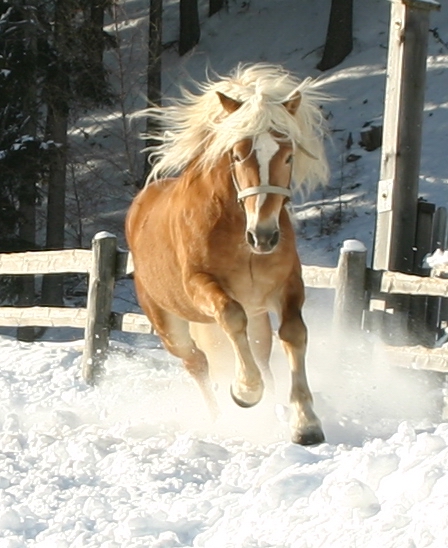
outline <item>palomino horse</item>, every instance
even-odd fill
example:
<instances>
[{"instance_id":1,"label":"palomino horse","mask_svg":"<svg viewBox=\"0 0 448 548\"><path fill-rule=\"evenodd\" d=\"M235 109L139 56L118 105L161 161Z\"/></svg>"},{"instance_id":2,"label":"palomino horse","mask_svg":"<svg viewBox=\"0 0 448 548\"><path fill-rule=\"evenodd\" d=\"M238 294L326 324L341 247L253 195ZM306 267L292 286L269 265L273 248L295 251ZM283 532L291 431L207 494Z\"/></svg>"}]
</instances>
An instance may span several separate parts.
<instances>
[{"instance_id":1,"label":"palomino horse","mask_svg":"<svg viewBox=\"0 0 448 548\"><path fill-rule=\"evenodd\" d=\"M165 132L149 137L160 140L154 151L157 160L145 188L134 199L127 217L126 235L134 259L136 288L140 304L169 352L181 359L202 390L212 414L217 414L217 405L209 376L207 356L192 338L189 322L217 322L230 340L236 359L234 379L231 388L232 397L241 407L251 407L259 402L270 375L268 365L272 336L268 312L275 312L280 320L278 334L291 367L292 385L290 397L292 441L306 445L320 443L324 438L320 422L314 411L305 372L306 329L301 312L304 299L304 289L293 227L284 206L292 195L293 185L312 184L325 181L328 171L323 145L324 127L319 101L324 97L308 79L302 82L278 66L258 64L251 66L238 66L233 74L216 82L209 81L199 87L199 95L184 91L182 98L165 107L151 107L146 111Z\"/></svg>"}]
</instances>

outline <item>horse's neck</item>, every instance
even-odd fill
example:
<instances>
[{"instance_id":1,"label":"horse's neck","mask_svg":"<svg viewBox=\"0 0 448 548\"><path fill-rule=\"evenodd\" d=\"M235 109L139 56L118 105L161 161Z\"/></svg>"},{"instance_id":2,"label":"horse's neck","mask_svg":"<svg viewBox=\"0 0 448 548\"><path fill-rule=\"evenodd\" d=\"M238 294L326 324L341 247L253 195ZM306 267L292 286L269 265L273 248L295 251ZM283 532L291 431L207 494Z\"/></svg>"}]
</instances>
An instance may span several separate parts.
<instances>
[{"instance_id":1,"label":"horse's neck","mask_svg":"<svg viewBox=\"0 0 448 548\"><path fill-rule=\"evenodd\" d=\"M184 175L186 185L190 188L192 192L199 192L203 195L207 195L211 198L217 199L223 203L228 207L232 205L238 206L236 190L232 180L230 163L228 158L225 155L217 164L210 169L201 169L197 167L197 163L191 165L186 171Z\"/></svg>"}]
</instances>

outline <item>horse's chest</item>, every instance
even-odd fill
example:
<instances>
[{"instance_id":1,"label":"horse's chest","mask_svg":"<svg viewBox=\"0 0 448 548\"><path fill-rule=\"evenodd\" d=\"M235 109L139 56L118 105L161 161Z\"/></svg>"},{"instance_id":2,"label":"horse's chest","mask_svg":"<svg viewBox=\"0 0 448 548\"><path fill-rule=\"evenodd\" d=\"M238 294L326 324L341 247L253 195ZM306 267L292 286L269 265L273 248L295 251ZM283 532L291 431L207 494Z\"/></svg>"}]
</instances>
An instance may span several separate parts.
<instances>
[{"instance_id":1,"label":"horse's chest","mask_svg":"<svg viewBox=\"0 0 448 548\"><path fill-rule=\"evenodd\" d=\"M272 300L284 283L284 271L275 264L269 264L269 261L258 261L240 259L233 262L233 268L229 266L216 276L224 290L233 298L243 305L246 310L254 312L265 310L269 307L269 302ZM265 264L253 264L261 262Z\"/></svg>"}]
</instances>

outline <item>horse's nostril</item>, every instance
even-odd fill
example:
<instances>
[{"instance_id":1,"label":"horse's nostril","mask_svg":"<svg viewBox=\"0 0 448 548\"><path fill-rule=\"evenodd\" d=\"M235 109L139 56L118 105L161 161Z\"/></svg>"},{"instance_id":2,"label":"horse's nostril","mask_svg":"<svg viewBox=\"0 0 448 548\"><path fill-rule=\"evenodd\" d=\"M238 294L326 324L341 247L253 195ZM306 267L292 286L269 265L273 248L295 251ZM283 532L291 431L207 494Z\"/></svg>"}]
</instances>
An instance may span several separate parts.
<instances>
[{"instance_id":1,"label":"horse's nostril","mask_svg":"<svg viewBox=\"0 0 448 548\"><path fill-rule=\"evenodd\" d=\"M249 245L253 247L254 247L256 243L256 239L255 236L252 231L248 230L246 233L246 239Z\"/></svg>"},{"instance_id":2,"label":"horse's nostril","mask_svg":"<svg viewBox=\"0 0 448 548\"><path fill-rule=\"evenodd\" d=\"M273 234L269 241L270 245L273 247L274 247L278 244L280 236L280 234L278 230L276 230Z\"/></svg>"},{"instance_id":3,"label":"horse's nostril","mask_svg":"<svg viewBox=\"0 0 448 548\"><path fill-rule=\"evenodd\" d=\"M280 238L280 234L278 230L273 231L247 230L246 233L246 241L252 248L256 249L260 252L269 252L273 250L277 245Z\"/></svg>"}]
</instances>

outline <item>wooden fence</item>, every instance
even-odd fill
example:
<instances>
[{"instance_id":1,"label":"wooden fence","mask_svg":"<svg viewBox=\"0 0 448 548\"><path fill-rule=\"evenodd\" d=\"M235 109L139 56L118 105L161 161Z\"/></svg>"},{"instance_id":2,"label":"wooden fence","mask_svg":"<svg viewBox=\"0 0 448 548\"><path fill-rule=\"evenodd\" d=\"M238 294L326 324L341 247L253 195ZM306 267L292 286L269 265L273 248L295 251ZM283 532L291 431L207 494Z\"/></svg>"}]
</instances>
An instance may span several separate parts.
<instances>
[{"instance_id":1,"label":"wooden fence","mask_svg":"<svg viewBox=\"0 0 448 548\"><path fill-rule=\"evenodd\" d=\"M93 238L91 251L78 249L54 251L35 251L20 253L0 254L0 275L23 275L28 274L41 275L51 273L83 273L89 275L87 302L87 308L49 307L0 307L0 325L16 327L24 326L65 327L81 328L85 330L85 342L83 354L83 376L87 383L93 384L99 375L108 345L110 332L113 328L127 332L152 333L152 327L144 315L128 313L123 314L112 311L112 304L115 281L131 274L133 270L132 259L129 253L118 248L116 236L106 232L100 232Z\"/></svg>"},{"instance_id":2,"label":"wooden fence","mask_svg":"<svg viewBox=\"0 0 448 548\"><path fill-rule=\"evenodd\" d=\"M0 275L14 275L58 273L84 273L89 275L87 308L13 307L0 307L0 326L36 326L85 328L85 344L83 354L83 376L86 382L93 384L100 373L107 349L111 329L134 333L153 333L152 326L143 314L119 313L112 310L112 305L115 281L133 274L133 266L131 253L118 249L116 236L102 231L93 238L91 250L34 251L22 253L0 254ZM361 329L362 323L368 311L369 298L390 295L416 295L448 298L448 279L423 277L394 272L376 271L366 267L366 249L363 244L354 240L348 240L342 247L337 267L303 266L303 277L306 286L312 288L329 288L335 290L334 305L334 323L336 328L344 331ZM405 349L403 360L413 367L448 372L448 354L439 349L413 347Z\"/></svg>"}]
</instances>

